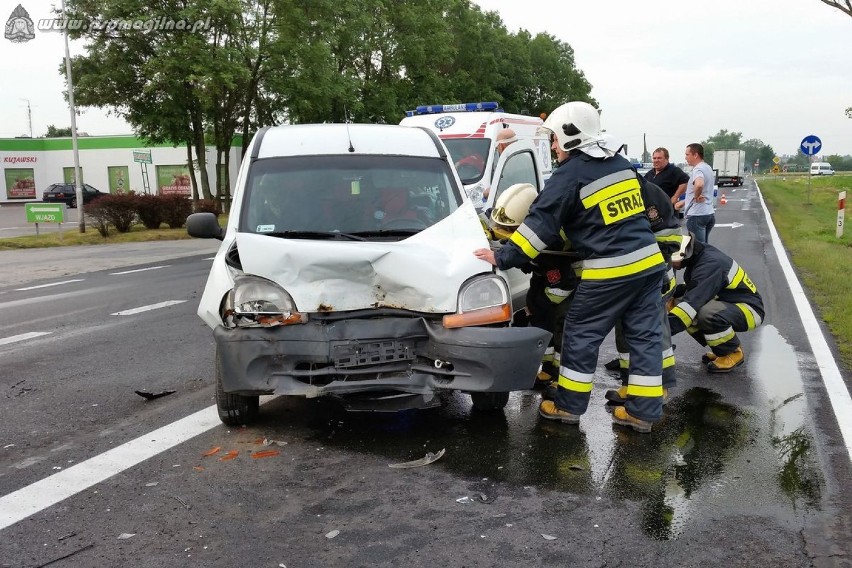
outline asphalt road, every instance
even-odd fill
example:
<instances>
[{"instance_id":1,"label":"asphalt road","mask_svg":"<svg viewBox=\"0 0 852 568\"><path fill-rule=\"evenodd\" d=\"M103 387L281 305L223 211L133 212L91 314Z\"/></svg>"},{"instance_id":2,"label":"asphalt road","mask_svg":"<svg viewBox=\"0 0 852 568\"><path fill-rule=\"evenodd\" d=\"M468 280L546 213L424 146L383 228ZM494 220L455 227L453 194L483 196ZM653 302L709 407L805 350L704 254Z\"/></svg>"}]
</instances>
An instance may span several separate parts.
<instances>
[{"instance_id":1,"label":"asphalt road","mask_svg":"<svg viewBox=\"0 0 852 568\"><path fill-rule=\"evenodd\" d=\"M589 411L579 428L542 421L537 415L538 393L514 393L504 413L477 414L464 394L449 394L444 407L428 411L379 414L346 413L334 401L273 398L263 404L261 422L249 428L228 428L217 422L213 405L213 345L211 333L194 314L216 244L197 240L148 248L72 247L85 250L1 252L0 291L0 310L5 326L0 342L0 566L37 566L70 555L50 566L473 566L850 566L852 468L820 372L773 248L755 189L727 193L710 241L738 259L763 294L768 314L765 326L742 336L748 363L729 376L708 375L699 363L702 349L687 336L676 336L680 383L661 423L646 437L612 425L603 407L603 392L617 383L600 367ZM445 449L445 455L430 465L406 470L387 467ZM601 364L615 354L611 337L602 349ZM175 393L145 401L133 391ZM33 514L4 523L26 506Z\"/></svg>"}]
</instances>

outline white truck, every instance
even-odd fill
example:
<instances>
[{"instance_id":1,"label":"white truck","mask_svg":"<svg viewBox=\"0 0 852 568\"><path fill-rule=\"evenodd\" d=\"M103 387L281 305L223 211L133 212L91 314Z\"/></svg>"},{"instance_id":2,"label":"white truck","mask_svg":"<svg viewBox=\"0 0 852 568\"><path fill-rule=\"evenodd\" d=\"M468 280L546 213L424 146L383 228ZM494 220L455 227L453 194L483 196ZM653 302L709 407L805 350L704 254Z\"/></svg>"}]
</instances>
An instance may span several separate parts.
<instances>
[{"instance_id":1,"label":"white truck","mask_svg":"<svg viewBox=\"0 0 852 568\"><path fill-rule=\"evenodd\" d=\"M715 150L713 154L713 169L716 170L716 182L719 187L727 185L739 187L743 185L744 178L745 156L745 150L728 149L723 150Z\"/></svg>"}]
</instances>

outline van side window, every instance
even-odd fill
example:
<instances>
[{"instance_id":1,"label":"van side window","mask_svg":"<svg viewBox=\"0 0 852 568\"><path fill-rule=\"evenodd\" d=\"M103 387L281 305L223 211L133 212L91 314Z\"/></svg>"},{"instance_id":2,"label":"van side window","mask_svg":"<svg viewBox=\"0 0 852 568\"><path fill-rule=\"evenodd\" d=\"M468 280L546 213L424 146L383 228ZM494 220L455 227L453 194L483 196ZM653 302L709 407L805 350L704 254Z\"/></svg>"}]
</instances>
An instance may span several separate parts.
<instances>
[{"instance_id":1,"label":"van side window","mask_svg":"<svg viewBox=\"0 0 852 568\"><path fill-rule=\"evenodd\" d=\"M538 183L538 178L535 167L535 158L532 152L524 151L511 156L506 162L500 179L497 184L497 188L495 196L495 201L506 188L518 183L529 183L536 187L537 192L541 190Z\"/></svg>"}]
</instances>

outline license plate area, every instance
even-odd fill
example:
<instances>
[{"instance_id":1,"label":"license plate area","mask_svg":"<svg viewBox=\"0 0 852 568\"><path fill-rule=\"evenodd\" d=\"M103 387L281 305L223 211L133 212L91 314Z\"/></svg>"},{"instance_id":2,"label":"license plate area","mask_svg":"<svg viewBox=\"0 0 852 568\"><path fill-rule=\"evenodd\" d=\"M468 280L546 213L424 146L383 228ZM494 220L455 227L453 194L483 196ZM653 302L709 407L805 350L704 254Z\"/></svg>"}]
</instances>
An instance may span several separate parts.
<instances>
[{"instance_id":1,"label":"license plate area","mask_svg":"<svg viewBox=\"0 0 852 568\"><path fill-rule=\"evenodd\" d=\"M414 360L414 340L393 340L389 339L364 342L356 341L352 342L343 342L332 345L331 352L335 367L341 369L385 364L394 362Z\"/></svg>"}]
</instances>

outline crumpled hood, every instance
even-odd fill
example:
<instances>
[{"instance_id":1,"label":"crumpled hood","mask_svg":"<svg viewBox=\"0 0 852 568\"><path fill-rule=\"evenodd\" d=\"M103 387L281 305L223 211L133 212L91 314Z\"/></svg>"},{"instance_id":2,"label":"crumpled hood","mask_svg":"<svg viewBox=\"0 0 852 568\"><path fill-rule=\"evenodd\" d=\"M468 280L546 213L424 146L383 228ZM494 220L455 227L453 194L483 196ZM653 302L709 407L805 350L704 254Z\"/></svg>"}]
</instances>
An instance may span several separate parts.
<instances>
[{"instance_id":1,"label":"crumpled hood","mask_svg":"<svg viewBox=\"0 0 852 568\"><path fill-rule=\"evenodd\" d=\"M473 250L489 246L472 204L467 203L445 219L413 236L398 242L287 239L250 233L237 233L236 238L243 272L272 280L284 288L293 298L299 311L306 312L350 310L379 307L401 308L415 311L444 313L455 312L461 285L472 276L489 271L493 267L473 256Z\"/></svg>"}]
</instances>

